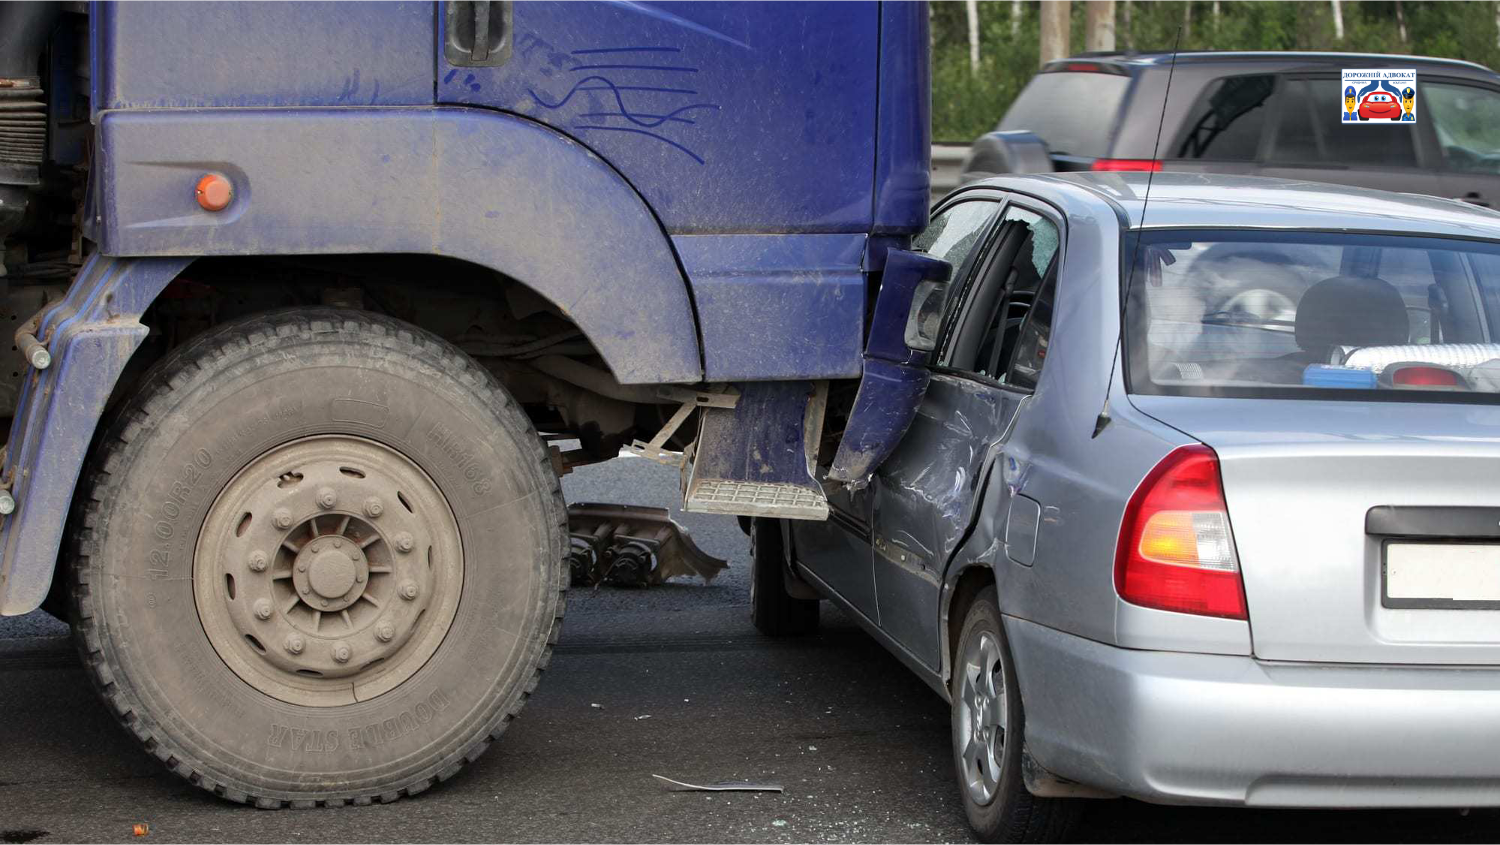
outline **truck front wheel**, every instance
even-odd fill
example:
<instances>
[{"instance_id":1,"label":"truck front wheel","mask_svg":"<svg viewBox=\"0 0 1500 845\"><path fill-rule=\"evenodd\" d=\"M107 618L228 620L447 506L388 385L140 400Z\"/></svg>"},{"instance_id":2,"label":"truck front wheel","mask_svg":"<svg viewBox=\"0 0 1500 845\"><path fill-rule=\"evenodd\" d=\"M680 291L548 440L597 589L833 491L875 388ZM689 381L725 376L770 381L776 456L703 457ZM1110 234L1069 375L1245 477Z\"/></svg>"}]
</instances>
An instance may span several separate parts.
<instances>
[{"instance_id":1,"label":"truck front wheel","mask_svg":"<svg viewBox=\"0 0 1500 845\"><path fill-rule=\"evenodd\" d=\"M194 783L229 799L269 807L394 801L453 775L497 738L534 688L559 631L565 583L566 513L556 476L529 420L495 381L459 351L414 327L365 313L319 309L255 317L206 332L159 363L100 439L73 518L74 628L85 663L105 701L154 756Z\"/></svg>"}]
</instances>

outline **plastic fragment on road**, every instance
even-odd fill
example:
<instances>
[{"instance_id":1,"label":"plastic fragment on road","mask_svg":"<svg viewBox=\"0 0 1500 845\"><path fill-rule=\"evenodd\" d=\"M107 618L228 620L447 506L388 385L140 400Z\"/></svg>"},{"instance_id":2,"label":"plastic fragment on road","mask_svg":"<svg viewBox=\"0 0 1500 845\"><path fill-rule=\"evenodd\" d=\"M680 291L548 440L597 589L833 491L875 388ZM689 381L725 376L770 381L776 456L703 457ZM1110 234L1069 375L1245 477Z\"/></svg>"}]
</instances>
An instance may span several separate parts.
<instances>
[{"instance_id":1,"label":"plastic fragment on road","mask_svg":"<svg viewBox=\"0 0 1500 845\"><path fill-rule=\"evenodd\" d=\"M761 783L746 781L729 781L706 784L694 784L676 780L659 775L654 774L651 776L671 786L671 791L724 792L769 792L780 793L784 791L782 785L774 783Z\"/></svg>"},{"instance_id":2,"label":"plastic fragment on road","mask_svg":"<svg viewBox=\"0 0 1500 845\"><path fill-rule=\"evenodd\" d=\"M133 835L136 837L143 837L149 835L149 824L145 823L135 823L133 826Z\"/></svg>"}]
</instances>

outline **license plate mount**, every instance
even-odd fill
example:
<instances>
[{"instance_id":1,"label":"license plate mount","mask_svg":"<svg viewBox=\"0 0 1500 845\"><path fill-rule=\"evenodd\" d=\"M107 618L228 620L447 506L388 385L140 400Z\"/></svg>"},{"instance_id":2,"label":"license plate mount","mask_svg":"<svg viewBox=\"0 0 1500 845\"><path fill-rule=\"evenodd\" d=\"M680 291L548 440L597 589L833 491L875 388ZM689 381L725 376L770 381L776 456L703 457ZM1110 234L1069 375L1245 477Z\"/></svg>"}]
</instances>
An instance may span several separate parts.
<instances>
[{"instance_id":1,"label":"license plate mount","mask_svg":"<svg viewBox=\"0 0 1500 845\"><path fill-rule=\"evenodd\" d=\"M1500 610L1500 543L1461 541L1435 542L1390 539L1382 543L1381 594L1382 607L1399 609Z\"/></svg>"}]
</instances>

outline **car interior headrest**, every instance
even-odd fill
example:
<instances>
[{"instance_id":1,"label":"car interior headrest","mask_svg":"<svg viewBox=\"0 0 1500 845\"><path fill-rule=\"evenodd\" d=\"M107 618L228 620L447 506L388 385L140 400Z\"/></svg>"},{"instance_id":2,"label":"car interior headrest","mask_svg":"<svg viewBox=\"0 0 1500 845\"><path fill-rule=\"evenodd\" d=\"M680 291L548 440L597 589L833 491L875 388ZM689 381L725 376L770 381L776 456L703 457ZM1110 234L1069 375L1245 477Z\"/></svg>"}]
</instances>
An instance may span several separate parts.
<instances>
[{"instance_id":1,"label":"car interior headrest","mask_svg":"<svg viewBox=\"0 0 1500 845\"><path fill-rule=\"evenodd\" d=\"M1404 344L1408 342L1410 329L1405 303L1399 291L1387 281L1376 277L1335 276L1320 281L1308 288L1298 304L1295 321L1295 339L1301 349L1320 357L1326 356L1331 348L1337 346L1359 347Z\"/></svg>"}]
</instances>

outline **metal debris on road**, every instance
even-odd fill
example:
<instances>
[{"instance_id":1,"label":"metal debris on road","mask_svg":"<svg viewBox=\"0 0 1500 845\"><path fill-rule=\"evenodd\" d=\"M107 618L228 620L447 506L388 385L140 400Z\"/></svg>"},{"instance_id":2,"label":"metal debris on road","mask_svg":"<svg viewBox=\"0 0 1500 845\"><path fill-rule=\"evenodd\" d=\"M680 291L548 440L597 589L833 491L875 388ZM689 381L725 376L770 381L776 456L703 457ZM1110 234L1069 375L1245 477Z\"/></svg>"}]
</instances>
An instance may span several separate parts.
<instances>
[{"instance_id":1,"label":"metal debris on road","mask_svg":"<svg viewBox=\"0 0 1500 845\"><path fill-rule=\"evenodd\" d=\"M664 508L592 503L575 503L568 508L571 549L568 557L573 586L597 586L604 583L622 587L644 587L683 575L701 577L706 584L728 565L727 561L707 554L698 547L685 527L676 522Z\"/></svg>"},{"instance_id":2,"label":"metal debris on road","mask_svg":"<svg viewBox=\"0 0 1500 845\"><path fill-rule=\"evenodd\" d=\"M659 775L653 774L652 777L672 786L674 791L727 792L769 792L780 793L784 791L782 785L773 783L761 783L746 781L728 781L701 785L683 782Z\"/></svg>"}]
</instances>

